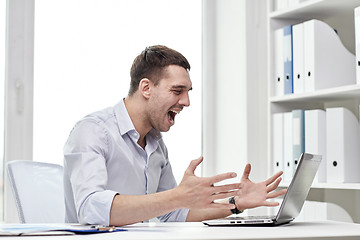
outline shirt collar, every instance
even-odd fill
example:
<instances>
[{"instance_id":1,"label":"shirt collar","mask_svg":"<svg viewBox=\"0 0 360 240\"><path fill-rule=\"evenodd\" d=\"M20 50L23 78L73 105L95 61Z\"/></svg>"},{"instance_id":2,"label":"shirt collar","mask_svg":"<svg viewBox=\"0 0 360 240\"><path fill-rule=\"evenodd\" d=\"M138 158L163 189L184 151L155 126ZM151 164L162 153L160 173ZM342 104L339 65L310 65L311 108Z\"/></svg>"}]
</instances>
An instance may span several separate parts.
<instances>
[{"instance_id":1,"label":"shirt collar","mask_svg":"<svg viewBox=\"0 0 360 240\"><path fill-rule=\"evenodd\" d=\"M137 132L129 115L124 102L123 98L119 103L115 105L114 110L115 108L115 113L119 129L121 135L123 135L129 132L133 132L133 131ZM147 133L152 136L157 141L161 139L162 137L161 132L153 128Z\"/></svg>"}]
</instances>

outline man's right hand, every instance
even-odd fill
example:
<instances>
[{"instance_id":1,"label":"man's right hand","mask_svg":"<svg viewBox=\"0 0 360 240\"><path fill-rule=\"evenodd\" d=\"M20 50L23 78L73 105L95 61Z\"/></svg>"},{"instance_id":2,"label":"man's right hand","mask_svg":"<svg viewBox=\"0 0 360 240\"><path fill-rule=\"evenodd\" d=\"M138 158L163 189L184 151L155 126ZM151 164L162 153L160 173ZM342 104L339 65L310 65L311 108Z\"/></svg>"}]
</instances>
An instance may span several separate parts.
<instances>
[{"instance_id":1,"label":"man's right hand","mask_svg":"<svg viewBox=\"0 0 360 240\"><path fill-rule=\"evenodd\" d=\"M223 199L238 195L239 183L214 186L214 184L222 181L228 179L236 177L238 175L234 172L231 172L217 175L212 177L197 177L194 172L197 166L203 161L203 157L199 158L191 161L190 165L185 172L184 176L179 186L175 189L178 194L177 200L179 200L179 204L184 208L199 208L212 208L233 209L235 205L227 203L214 203L215 200Z\"/></svg>"}]
</instances>

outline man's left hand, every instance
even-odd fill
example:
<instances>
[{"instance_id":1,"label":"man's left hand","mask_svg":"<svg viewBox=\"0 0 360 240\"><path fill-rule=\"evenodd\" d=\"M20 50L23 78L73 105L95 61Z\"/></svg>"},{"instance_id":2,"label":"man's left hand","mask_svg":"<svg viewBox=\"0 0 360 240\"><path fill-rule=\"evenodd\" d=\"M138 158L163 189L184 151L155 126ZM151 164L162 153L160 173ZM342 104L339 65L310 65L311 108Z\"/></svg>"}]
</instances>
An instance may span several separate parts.
<instances>
[{"instance_id":1,"label":"man's left hand","mask_svg":"<svg viewBox=\"0 0 360 240\"><path fill-rule=\"evenodd\" d=\"M238 196L235 197L235 202L238 209L241 210L263 206L277 206L280 204L277 202L268 201L268 199L272 199L285 194L286 193L286 189L275 191L279 184L282 179L281 178L282 173L281 171L275 174L263 182L255 183L250 180L249 177L251 169L251 165L247 164L244 170L243 177L242 175L240 186L238 193Z\"/></svg>"}]
</instances>

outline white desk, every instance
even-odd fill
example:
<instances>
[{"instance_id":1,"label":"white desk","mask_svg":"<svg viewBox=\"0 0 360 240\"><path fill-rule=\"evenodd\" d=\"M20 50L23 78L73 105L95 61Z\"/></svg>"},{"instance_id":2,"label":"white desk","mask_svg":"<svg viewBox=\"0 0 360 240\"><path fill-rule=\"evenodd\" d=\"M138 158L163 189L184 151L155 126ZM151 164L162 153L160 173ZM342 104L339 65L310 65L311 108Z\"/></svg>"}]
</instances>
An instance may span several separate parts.
<instances>
[{"instance_id":1,"label":"white desk","mask_svg":"<svg viewBox=\"0 0 360 240\"><path fill-rule=\"evenodd\" d=\"M16 237L16 239L27 239L25 240L41 239L62 240L94 239L141 240L160 240L164 239L177 240L197 240L214 239L218 240L235 239L247 240L262 239L297 239L295 240L312 239L322 240L329 239L360 239L360 224L333 222L328 221L326 222L296 222L286 225L275 227L209 227L205 226L201 223L144 223L132 225L125 227L128 231L109 233L86 235L58 236ZM1 237L1 239L15 239L14 237L6 238Z\"/></svg>"}]
</instances>

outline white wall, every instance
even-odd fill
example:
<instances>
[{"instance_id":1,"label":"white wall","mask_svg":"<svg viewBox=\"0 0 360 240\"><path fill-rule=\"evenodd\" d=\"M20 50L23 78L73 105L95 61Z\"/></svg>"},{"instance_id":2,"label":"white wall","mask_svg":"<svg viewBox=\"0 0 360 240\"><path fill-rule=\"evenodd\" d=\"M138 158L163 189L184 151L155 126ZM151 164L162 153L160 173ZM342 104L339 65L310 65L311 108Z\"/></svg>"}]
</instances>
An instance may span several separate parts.
<instances>
[{"instance_id":1,"label":"white wall","mask_svg":"<svg viewBox=\"0 0 360 240\"><path fill-rule=\"evenodd\" d=\"M203 170L204 175L208 176L228 171L235 171L241 175L246 162L250 162L253 166L252 179L257 180L266 178L266 142L267 138L266 125L266 99L267 87L262 83L266 83L266 2L259 0L245 0L241 1L233 0L212 0L203 2L203 112L203 152L205 159Z\"/></svg>"}]
</instances>

